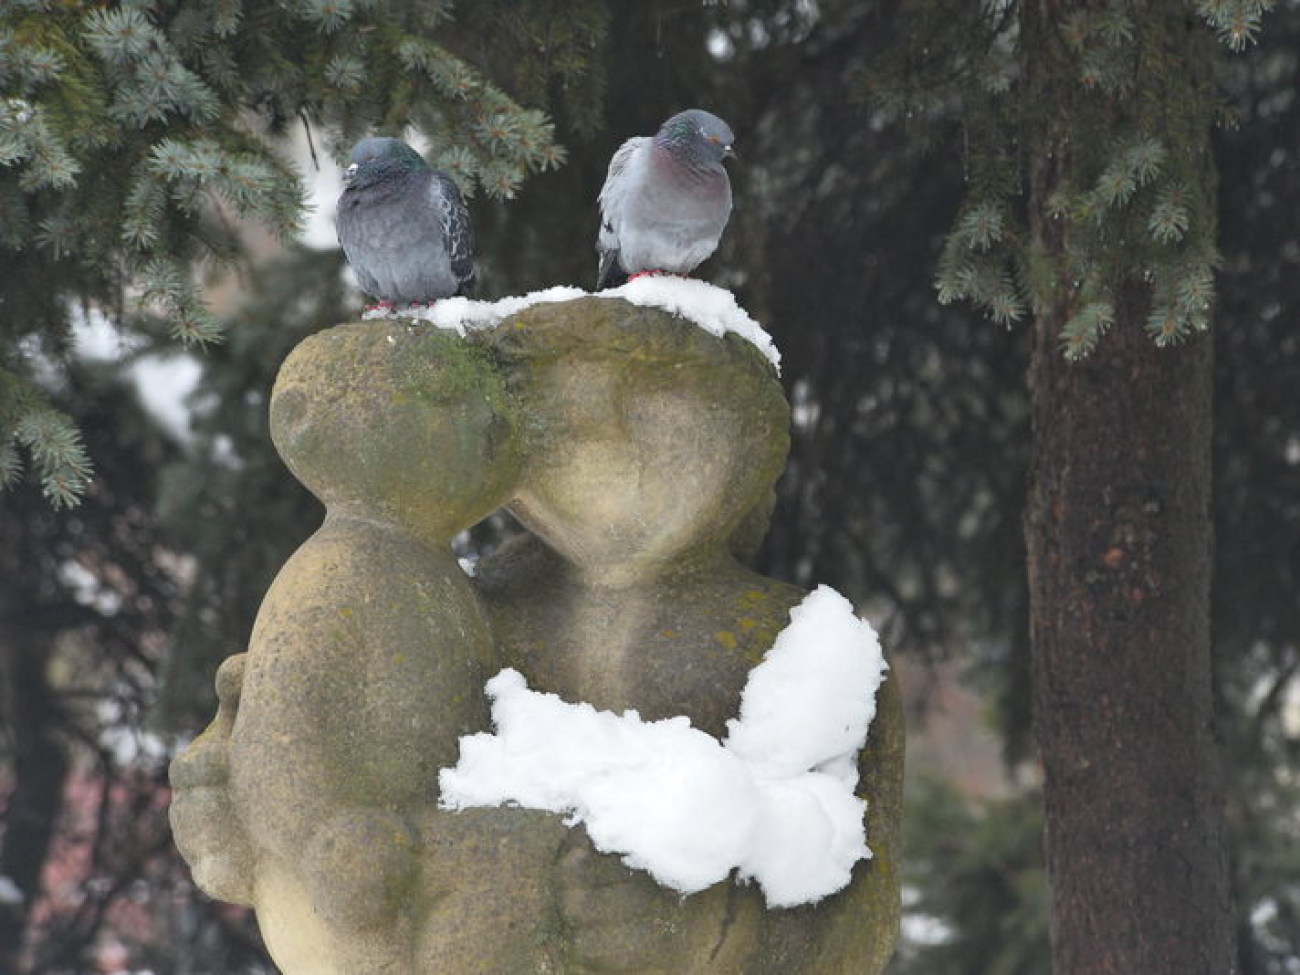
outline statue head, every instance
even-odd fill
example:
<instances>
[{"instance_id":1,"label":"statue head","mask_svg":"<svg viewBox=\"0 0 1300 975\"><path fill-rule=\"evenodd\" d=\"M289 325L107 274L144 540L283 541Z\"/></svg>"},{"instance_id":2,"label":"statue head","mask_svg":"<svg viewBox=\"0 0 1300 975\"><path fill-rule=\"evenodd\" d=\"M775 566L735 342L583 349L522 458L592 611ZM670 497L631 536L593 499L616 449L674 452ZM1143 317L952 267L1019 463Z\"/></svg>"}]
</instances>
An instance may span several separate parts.
<instances>
[{"instance_id":1,"label":"statue head","mask_svg":"<svg viewBox=\"0 0 1300 975\"><path fill-rule=\"evenodd\" d=\"M697 555L710 559L726 552L734 536L750 534L755 512L766 512L788 450L789 408L771 366L743 338L712 336L690 322L612 299L593 297L557 305L534 305L497 329L505 360L517 368L519 395L528 416L528 452L511 510L535 533L592 578L635 577Z\"/></svg>"},{"instance_id":2,"label":"statue head","mask_svg":"<svg viewBox=\"0 0 1300 975\"><path fill-rule=\"evenodd\" d=\"M424 323L393 321L385 329L363 324L332 329L328 342L315 335L299 345L283 364L270 400L271 435L278 451L296 477L330 508L348 505L446 540L505 503L519 471L520 447L514 402L486 347Z\"/></svg>"}]
</instances>

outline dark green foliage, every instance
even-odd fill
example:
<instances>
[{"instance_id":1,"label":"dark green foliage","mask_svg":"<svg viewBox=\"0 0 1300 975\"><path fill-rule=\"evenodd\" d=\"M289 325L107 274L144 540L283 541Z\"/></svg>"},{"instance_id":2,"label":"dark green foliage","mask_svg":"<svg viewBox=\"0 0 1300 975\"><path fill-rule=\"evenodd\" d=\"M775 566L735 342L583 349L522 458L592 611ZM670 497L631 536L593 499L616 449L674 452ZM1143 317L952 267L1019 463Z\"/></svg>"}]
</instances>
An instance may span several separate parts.
<instances>
[{"instance_id":1,"label":"dark green foliage","mask_svg":"<svg viewBox=\"0 0 1300 975\"><path fill-rule=\"evenodd\" d=\"M481 187L490 197L511 197L527 174L556 166L563 157L545 113L507 94L472 59L485 52L481 37L492 36L491 61L537 106L549 99L552 82L571 92L563 101L588 117L600 84L582 92L605 21L602 6L590 2L522 13L511 3L477 5L471 34L456 30L451 3L392 0L304 0L276 4L218 0L94 3L7 3L0 15L0 254L8 272L2 291L6 314L0 339L0 471L11 481L27 452L48 496L60 506L79 497L89 468L66 421L53 418L42 392L26 380L33 368L31 342L57 345L56 368L65 354L76 307L96 308L118 324L160 329L187 343L203 345L220 339L223 331L196 285L195 267L231 263L243 252L234 218L256 221L282 239L297 232L302 212L302 178L274 146L292 125L314 128L337 156L362 134L418 132L431 138L433 163L451 173L468 194Z\"/></svg>"},{"instance_id":2,"label":"dark green foliage","mask_svg":"<svg viewBox=\"0 0 1300 975\"><path fill-rule=\"evenodd\" d=\"M1260 29L1264 13L1275 6L1276 0L1195 0L1195 9L1219 35L1231 49L1240 51L1255 39Z\"/></svg>"},{"instance_id":3,"label":"dark green foliage","mask_svg":"<svg viewBox=\"0 0 1300 975\"><path fill-rule=\"evenodd\" d=\"M154 798L166 779L163 764L145 759L127 768L114 757L105 729L140 725L154 686L153 672L166 648L166 633L173 624L180 583L152 514L156 496L152 480L137 474L166 462L173 448L149 420L115 365L82 361L67 371L55 405L82 429L88 449L103 457L101 474L75 512L53 511L32 484L16 485L0 508L0 719L0 771L5 827L0 832L0 871L30 896L26 905L0 905L0 969L7 971L86 971L80 951L104 925L107 908L122 895L123 878L151 874L162 887L180 880L165 843L165 821ZM111 802L106 791L95 829L82 831L86 886L78 903L43 912L43 937L31 941L33 968L17 965L27 911L49 906L36 898L51 849L66 852L66 821L61 818L65 794L79 792L65 779L77 772L98 775L115 789Z\"/></svg>"},{"instance_id":4,"label":"dark green foliage","mask_svg":"<svg viewBox=\"0 0 1300 975\"><path fill-rule=\"evenodd\" d=\"M1003 800L970 800L941 780L916 780L908 791L904 867L910 913L931 929L930 943L906 943L887 972L894 975L1049 975L1051 967L1048 933L1048 895L1042 860L1042 797L1034 791Z\"/></svg>"},{"instance_id":5,"label":"dark green foliage","mask_svg":"<svg viewBox=\"0 0 1300 975\"><path fill-rule=\"evenodd\" d=\"M293 248L253 271L246 280L247 301L226 324L226 342L206 352L202 377L193 395L192 439L184 455L160 470L159 518L177 549L200 554L189 592L171 635L171 648L162 674L157 722L172 727L196 727L206 721L215 702L211 692L214 670L223 658L245 648L255 612L272 579L296 547L318 526L324 509L292 477L269 444L268 395L283 358L307 335L345 320L349 299L344 290L340 253Z\"/></svg>"},{"instance_id":6,"label":"dark green foliage","mask_svg":"<svg viewBox=\"0 0 1300 975\"><path fill-rule=\"evenodd\" d=\"M757 42L741 20L730 29L736 69L745 71L744 114L733 120L743 165L736 167L739 200L731 255L744 301L772 331L783 354L783 376L796 411L790 468L778 488L777 514L762 556L766 565L803 585L827 582L869 605L886 623L885 638L892 648L943 654L943 647L974 646L1001 658L1024 625L1018 516L1026 461L1027 408L1021 383L1026 351L1024 334L988 328L962 308L936 304L930 286L944 228L960 203L962 159L933 150L912 123L893 124L863 97L853 98L871 66L895 51L891 20L872 4L848 4L812 23L782 17L785 5L776 5ZM991 583L978 594L955 581L978 575Z\"/></svg>"},{"instance_id":7,"label":"dark green foliage","mask_svg":"<svg viewBox=\"0 0 1300 975\"><path fill-rule=\"evenodd\" d=\"M1174 38L1194 30L1177 4L1146 4L1116 0L1079 9L1060 22L1025 20L1016 3L953 5L922 1L904 5L897 49L866 72L871 97L890 113L951 122L961 129L968 190L937 267L939 301L969 300L996 322L1010 325L1053 300L1055 281L1072 281L1074 310L1060 336L1064 352L1071 357L1086 355L1115 320L1116 291L1124 281L1142 280L1153 289L1153 307L1145 328L1159 345L1175 342L1208 327L1214 296L1212 271L1218 264L1214 199L1207 188L1204 160L1193 149L1224 111L1215 90L1218 61L1210 31L1205 31L1196 73L1183 71L1173 53ZM1070 175L1049 203L1053 218L1071 226L1064 253L1050 256L1031 239L1022 201L1027 187L1027 147L1046 144L1068 117L1069 133L1058 165ZM1240 48L1254 33L1268 2L1197 2L1196 9L1233 47Z\"/></svg>"},{"instance_id":8,"label":"dark green foliage","mask_svg":"<svg viewBox=\"0 0 1300 975\"><path fill-rule=\"evenodd\" d=\"M1216 334L1216 575L1214 595L1215 639L1230 783L1229 825L1233 838L1235 891L1242 919L1240 960L1242 975L1281 975L1292 970L1300 951L1300 874L1294 828L1300 785L1292 771L1300 765L1300 732L1293 713L1300 679L1300 429L1300 343L1292 310L1300 307L1300 276L1295 275L1300 158L1293 135L1300 122L1300 5L1283 4L1271 18L1256 50L1228 76L1228 91L1240 109L1240 126L1221 135L1216 159L1221 173L1223 267Z\"/></svg>"}]
</instances>

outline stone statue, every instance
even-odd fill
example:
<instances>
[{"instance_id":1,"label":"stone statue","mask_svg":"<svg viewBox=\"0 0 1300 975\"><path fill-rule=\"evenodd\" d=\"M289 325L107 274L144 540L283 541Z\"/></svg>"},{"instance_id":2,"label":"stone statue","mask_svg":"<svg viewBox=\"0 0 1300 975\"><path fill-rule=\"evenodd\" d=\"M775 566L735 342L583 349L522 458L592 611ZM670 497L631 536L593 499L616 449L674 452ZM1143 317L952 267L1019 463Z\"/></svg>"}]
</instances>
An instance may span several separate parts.
<instances>
[{"instance_id":1,"label":"stone statue","mask_svg":"<svg viewBox=\"0 0 1300 975\"><path fill-rule=\"evenodd\" d=\"M685 713L695 726L721 738L744 683L805 593L746 569L740 559L760 540L788 446L788 407L770 365L741 337L715 338L683 318L615 298L588 297L531 307L467 337L420 322L388 319L340 326L306 340L285 362L271 399L272 439L293 473L326 504L325 524L289 560L266 595L247 652L228 659L217 674L217 718L172 765L174 834L201 887L216 897L253 906L275 962L289 975L597 973L876 974L889 958L897 926L902 723L895 682L885 681L861 766L873 859L857 864L850 887L810 907L768 911L756 889L722 883L685 898L600 852L556 815L514 808L449 811L437 808L437 771L456 762L459 736L489 728L483 682L505 665L522 671L532 687L615 711L635 707L647 720ZM450 538L504 505L529 530L466 576L450 553Z\"/></svg>"}]
</instances>

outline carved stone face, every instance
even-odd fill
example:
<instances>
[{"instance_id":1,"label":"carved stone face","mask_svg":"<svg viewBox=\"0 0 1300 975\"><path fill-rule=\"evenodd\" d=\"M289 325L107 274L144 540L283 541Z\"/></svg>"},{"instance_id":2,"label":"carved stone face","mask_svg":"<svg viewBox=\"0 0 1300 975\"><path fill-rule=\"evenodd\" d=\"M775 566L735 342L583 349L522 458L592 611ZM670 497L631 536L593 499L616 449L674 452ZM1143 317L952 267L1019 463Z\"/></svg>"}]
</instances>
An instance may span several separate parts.
<instances>
[{"instance_id":1,"label":"carved stone face","mask_svg":"<svg viewBox=\"0 0 1300 975\"><path fill-rule=\"evenodd\" d=\"M271 434L278 451L298 479L327 504L353 503L381 508L408 524L445 540L503 505L518 474L520 459L516 412L502 380L482 348L450 332L396 322L336 328L307 339L288 357L280 372L270 406Z\"/></svg>"},{"instance_id":2,"label":"carved stone face","mask_svg":"<svg viewBox=\"0 0 1300 975\"><path fill-rule=\"evenodd\" d=\"M530 423L540 427L540 449L530 450L511 510L534 532L583 571L610 584L654 574L676 559L722 550L747 515L764 502L782 468L788 444L789 411L774 375L754 362L753 352L740 340L720 340L683 321L654 313L654 329L637 329L638 344L632 347L626 322L653 314L618 303L586 298L561 309L539 305L520 315L521 349L529 370L521 392ZM611 318L611 305L622 319Z\"/></svg>"}]
</instances>

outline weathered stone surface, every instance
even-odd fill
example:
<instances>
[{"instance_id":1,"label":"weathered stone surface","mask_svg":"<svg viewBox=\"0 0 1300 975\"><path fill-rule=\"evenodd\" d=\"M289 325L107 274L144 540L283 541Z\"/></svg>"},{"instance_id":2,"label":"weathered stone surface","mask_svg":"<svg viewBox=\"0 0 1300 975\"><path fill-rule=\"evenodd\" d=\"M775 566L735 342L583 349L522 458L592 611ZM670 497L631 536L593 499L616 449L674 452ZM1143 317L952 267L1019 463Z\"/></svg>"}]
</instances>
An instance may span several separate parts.
<instances>
[{"instance_id":1,"label":"weathered stone surface","mask_svg":"<svg viewBox=\"0 0 1300 975\"><path fill-rule=\"evenodd\" d=\"M592 298L529 309L495 333L504 361L514 368L540 449L528 449L511 511L534 533L479 565L475 582L488 608L503 662L527 674L531 687L614 711L636 708L647 720L685 713L696 726L722 738L748 676L806 593L748 570L734 558L754 511L766 516L772 484L783 467L788 446L789 405L765 361L742 339L718 340L688 322L651 310ZM758 891L720 885L684 900L591 848L582 833L572 836L556 875L564 921L573 934L572 957L581 971L819 973L879 971L892 949L898 910L897 852L901 789L901 714L894 685L888 682L863 760L864 794L872 799L868 834L877 859L859 866L853 888L812 909L765 912Z\"/></svg>"},{"instance_id":2,"label":"weathered stone surface","mask_svg":"<svg viewBox=\"0 0 1300 975\"><path fill-rule=\"evenodd\" d=\"M267 594L247 652L222 666L218 718L173 765L175 833L199 883L216 896L253 904L278 965L295 973L738 973L879 973L891 949L897 923L902 724L894 682L885 682L862 767L873 861L858 864L851 887L811 908L766 912L757 890L722 884L684 899L591 847L584 831L566 829L558 817L519 809L438 811L437 769L455 763L459 735L489 728L482 682L502 665L520 668L534 688L653 719L682 713L716 736L737 712L741 687L804 592L750 571L736 559L761 533L788 445L788 407L767 362L742 339L719 339L665 312L593 297L527 309L490 331L465 338L397 320L341 326L305 341L285 363L272 397L272 437L292 471L328 506L325 524L288 562ZM505 504L531 532L464 577L447 548L451 536Z\"/></svg>"}]
</instances>

